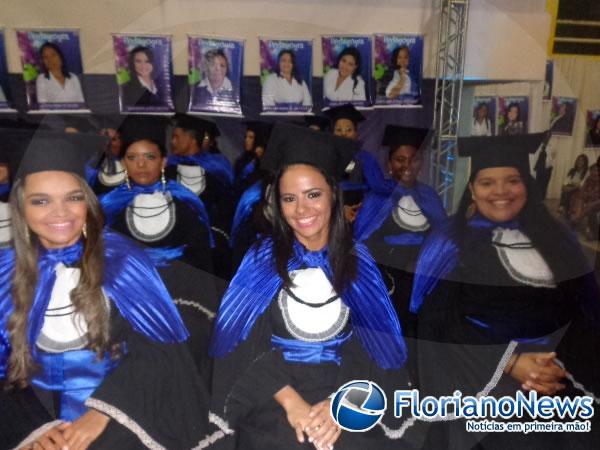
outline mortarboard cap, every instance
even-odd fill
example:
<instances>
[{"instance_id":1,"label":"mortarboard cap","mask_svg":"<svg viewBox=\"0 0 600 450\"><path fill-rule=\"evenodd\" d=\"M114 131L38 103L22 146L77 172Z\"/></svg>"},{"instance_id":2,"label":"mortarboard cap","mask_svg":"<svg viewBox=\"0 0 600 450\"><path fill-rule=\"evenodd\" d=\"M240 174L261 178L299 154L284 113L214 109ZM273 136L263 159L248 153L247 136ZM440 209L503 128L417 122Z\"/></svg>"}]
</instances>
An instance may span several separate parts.
<instances>
[{"instance_id":1,"label":"mortarboard cap","mask_svg":"<svg viewBox=\"0 0 600 450\"><path fill-rule=\"evenodd\" d=\"M86 166L95 167L99 160L107 144L107 139L93 134L75 133L63 133L46 131L26 130L11 130L1 129L0 134L0 152L8 162L12 180L21 179L30 174L45 171L64 171L76 174L85 179L86 173Z\"/></svg>"},{"instance_id":2,"label":"mortarboard cap","mask_svg":"<svg viewBox=\"0 0 600 450\"><path fill-rule=\"evenodd\" d=\"M340 119L347 119L351 121L356 125L360 122L365 120L364 115L357 110L352 104L348 103L340 106L333 107L325 111L324 112L330 120L332 125L335 125L335 122Z\"/></svg>"},{"instance_id":3,"label":"mortarboard cap","mask_svg":"<svg viewBox=\"0 0 600 450\"><path fill-rule=\"evenodd\" d=\"M421 128L407 127L395 125L387 125L385 129L382 141L382 146L387 146L392 151L403 145L409 145L415 147L418 151L425 142L430 131L429 129Z\"/></svg>"},{"instance_id":4,"label":"mortarboard cap","mask_svg":"<svg viewBox=\"0 0 600 450\"><path fill-rule=\"evenodd\" d=\"M320 131L326 131L330 124L330 118L320 115L308 115L304 116L304 120L305 126L309 127L314 126L318 127Z\"/></svg>"},{"instance_id":5,"label":"mortarboard cap","mask_svg":"<svg viewBox=\"0 0 600 450\"><path fill-rule=\"evenodd\" d=\"M149 140L159 145L162 154L166 153L165 147L166 141L166 131L168 123L168 118L157 116L128 115L125 119L120 128L124 145L123 152L132 144L137 141L144 140Z\"/></svg>"},{"instance_id":6,"label":"mortarboard cap","mask_svg":"<svg viewBox=\"0 0 600 450\"><path fill-rule=\"evenodd\" d=\"M220 136L220 132L216 124L212 121L198 117L192 116L187 114L177 113L172 117L172 125L175 127L181 128L185 130L193 130L197 132L199 136L203 137L207 134L211 139L215 139Z\"/></svg>"},{"instance_id":7,"label":"mortarboard cap","mask_svg":"<svg viewBox=\"0 0 600 450\"><path fill-rule=\"evenodd\" d=\"M523 174L529 174L530 170L529 165L529 154L534 152L538 149L544 138L544 133L537 133L533 134L529 134L505 136L480 136L459 138L457 142L458 144L459 156L471 158L471 174L475 174L481 170L486 168L501 167L515 167Z\"/></svg>"},{"instance_id":8,"label":"mortarboard cap","mask_svg":"<svg viewBox=\"0 0 600 450\"><path fill-rule=\"evenodd\" d=\"M309 164L320 168L332 176L338 179L343 175L345 169L359 149L359 145L356 141L320 132L288 123L277 123L274 128L261 163L261 168L273 172L286 165L295 164Z\"/></svg>"}]
</instances>

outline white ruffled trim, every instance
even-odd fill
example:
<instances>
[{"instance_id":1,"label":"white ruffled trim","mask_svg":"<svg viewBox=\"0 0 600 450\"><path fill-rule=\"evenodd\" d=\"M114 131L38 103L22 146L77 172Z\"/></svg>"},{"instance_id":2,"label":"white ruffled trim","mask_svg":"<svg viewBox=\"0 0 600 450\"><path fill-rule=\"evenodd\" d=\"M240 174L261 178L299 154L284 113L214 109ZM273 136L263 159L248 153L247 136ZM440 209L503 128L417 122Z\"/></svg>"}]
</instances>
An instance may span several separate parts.
<instances>
[{"instance_id":1,"label":"white ruffled trim","mask_svg":"<svg viewBox=\"0 0 600 450\"><path fill-rule=\"evenodd\" d=\"M199 442L197 446L191 450L201 450L206 448L227 435L235 434L233 430L229 428L229 424L225 420L214 413L209 411L209 422L217 426L220 429L207 436Z\"/></svg>"},{"instance_id":2,"label":"white ruffled trim","mask_svg":"<svg viewBox=\"0 0 600 450\"><path fill-rule=\"evenodd\" d=\"M174 303L178 305L190 306L198 310L207 316L209 320L213 320L217 314L212 311L198 303L192 300L186 300L182 298L174 299Z\"/></svg>"},{"instance_id":3,"label":"white ruffled trim","mask_svg":"<svg viewBox=\"0 0 600 450\"><path fill-rule=\"evenodd\" d=\"M387 438L396 440L397 439L401 439L406 431L414 425L417 421L430 422L441 422L457 420L458 419L454 413L444 417L420 418L412 417L408 419L397 429L391 429L381 422L378 424L383 430ZM482 390L474 396L478 398L489 395L492 389L496 387L504 373L504 369L512 356L518 344L516 341L511 341L508 346L490 380Z\"/></svg>"},{"instance_id":4,"label":"white ruffled trim","mask_svg":"<svg viewBox=\"0 0 600 450\"><path fill-rule=\"evenodd\" d=\"M166 450L166 448L161 445L152 438L140 425L121 410L103 401L90 397L85 401L85 405L89 407L97 410L107 415L128 429L139 438L144 445L151 450Z\"/></svg>"}]
</instances>

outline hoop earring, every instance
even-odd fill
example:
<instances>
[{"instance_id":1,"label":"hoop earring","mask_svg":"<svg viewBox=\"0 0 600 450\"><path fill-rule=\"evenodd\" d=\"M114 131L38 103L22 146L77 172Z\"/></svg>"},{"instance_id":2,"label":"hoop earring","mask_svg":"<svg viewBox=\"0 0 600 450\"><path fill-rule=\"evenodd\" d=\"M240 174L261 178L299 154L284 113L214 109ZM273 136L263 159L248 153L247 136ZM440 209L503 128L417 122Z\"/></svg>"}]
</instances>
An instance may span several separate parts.
<instances>
[{"instance_id":1,"label":"hoop earring","mask_svg":"<svg viewBox=\"0 0 600 450\"><path fill-rule=\"evenodd\" d=\"M130 180L128 174L128 173L125 169L125 183L129 191L130 189L131 191L131 185Z\"/></svg>"},{"instance_id":2,"label":"hoop earring","mask_svg":"<svg viewBox=\"0 0 600 450\"><path fill-rule=\"evenodd\" d=\"M165 171L164 166L161 170L161 182L163 190L167 189L166 188L166 185L167 183L165 175Z\"/></svg>"},{"instance_id":3,"label":"hoop earring","mask_svg":"<svg viewBox=\"0 0 600 450\"><path fill-rule=\"evenodd\" d=\"M467 220L471 219L475 214L477 212L477 208L475 202L472 202L468 207L466 211L465 216Z\"/></svg>"},{"instance_id":4,"label":"hoop earring","mask_svg":"<svg viewBox=\"0 0 600 450\"><path fill-rule=\"evenodd\" d=\"M87 223L84 223L82 229L82 234L85 240L86 238L87 240Z\"/></svg>"}]
</instances>

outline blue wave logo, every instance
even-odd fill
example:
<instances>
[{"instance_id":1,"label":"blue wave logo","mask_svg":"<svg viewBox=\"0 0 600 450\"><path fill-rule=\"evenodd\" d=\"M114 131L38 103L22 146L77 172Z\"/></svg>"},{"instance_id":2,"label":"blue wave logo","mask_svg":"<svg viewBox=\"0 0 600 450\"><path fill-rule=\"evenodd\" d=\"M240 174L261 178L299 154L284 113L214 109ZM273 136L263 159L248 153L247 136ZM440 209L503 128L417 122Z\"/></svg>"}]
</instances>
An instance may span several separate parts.
<instances>
[{"instance_id":1,"label":"blue wave logo","mask_svg":"<svg viewBox=\"0 0 600 450\"><path fill-rule=\"evenodd\" d=\"M336 393L331 403L331 415L335 422L343 429L352 432L362 432L367 431L374 427L382 418L387 407L387 400L384 392L376 383L366 380L354 380L342 386Z\"/></svg>"}]
</instances>

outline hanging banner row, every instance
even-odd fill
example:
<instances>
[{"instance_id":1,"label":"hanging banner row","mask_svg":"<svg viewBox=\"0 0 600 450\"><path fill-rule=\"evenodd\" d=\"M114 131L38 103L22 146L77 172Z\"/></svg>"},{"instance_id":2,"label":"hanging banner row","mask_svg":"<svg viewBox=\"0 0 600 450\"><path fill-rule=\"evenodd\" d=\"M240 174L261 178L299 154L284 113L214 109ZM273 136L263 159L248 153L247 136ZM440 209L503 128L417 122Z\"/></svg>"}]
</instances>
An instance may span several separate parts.
<instances>
[{"instance_id":1,"label":"hanging banner row","mask_svg":"<svg viewBox=\"0 0 600 450\"><path fill-rule=\"evenodd\" d=\"M423 64L423 36L409 34L381 34L372 36L359 35L321 36L323 62L323 108L351 102L358 108L382 107L387 108L420 107ZM28 106L31 111L77 111L88 109L80 78L83 72L78 30L28 30L16 30ZM112 34L120 112L173 113L171 36L161 35ZM188 36L188 80L190 95L189 112L242 116L241 93L245 41L200 36ZM309 39L275 39L259 37L262 114L311 114L313 110L312 84L313 41ZM0 32L0 88L7 88L4 37ZM6 96L0 91L0 108L8 108Z\"/></svg>"}]
</instances>

